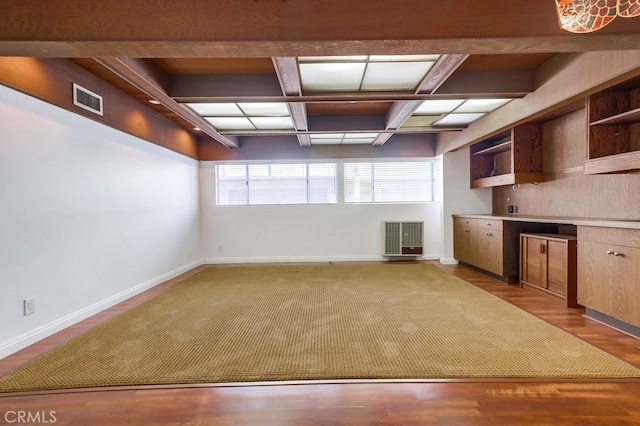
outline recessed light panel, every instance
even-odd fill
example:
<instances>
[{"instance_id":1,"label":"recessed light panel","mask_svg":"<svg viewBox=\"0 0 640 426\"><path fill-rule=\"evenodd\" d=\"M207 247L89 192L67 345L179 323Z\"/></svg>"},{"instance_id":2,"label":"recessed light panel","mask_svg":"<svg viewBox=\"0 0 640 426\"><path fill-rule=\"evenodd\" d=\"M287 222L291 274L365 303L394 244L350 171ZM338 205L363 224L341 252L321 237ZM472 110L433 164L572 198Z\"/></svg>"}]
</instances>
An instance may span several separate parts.
<instances>
[{"instance_id":1,"label":"recessed light panel","mask_svg":"<svg viewBox=\"0 0 640 426\"><path fill-rule=\"evenodd\" d=\"M254 126L248 118L244 117L203 117L208 121L218 130L255 130Z\"/></svg>"},{"instance_id":2,"label":"recessed light panel","mask_svg":"<svg viewBox=\"0 0 640 426\"><path fill-rule=\"evenodd\" d=\"M485 115L485 113L453 113L445 116L441 119L434 123L434 126L446 126L467 125Z\"/></svg>"},{"instance_id":3,"label":"recessed light panel","mask_svg":"<svg viewBox=\"0 0 640 426\"><path fill-rule=\"evenodd\" d=\"M307 91L358 91L365 69L365 63L303 63L299 64L303 89Z\"/></svg>"},{"instance_id":4,"label":"recessed light panel","mask_svg":"<svg viewBox=\"0 0 640 426\"><path fill-rule=\"evenodd\" d=\"M451 112L463 103L465 99L454 99L450 100L427 100L423 102L421 106L416 109L414 113L416 115L429 115L442 114Z\"/></svg>"},{"instance_id":5,"label":"recessed light panel","mask_svg":"<svg viewBox=\"0 0 640 426\"><path fill-rule=\"evenodd\" d=\"M202 116L221 116L234 117L232 116L242 117L244 114L238 107L235 103L188 103L186 105L197 113Z\"/></svg>"},{"instance_id":6,"label":"recessed light panel","mask_svg":"<svg viewBox=\"0 0 640 426\"><path fill-rule=\"evenodd\" d=\"M286 103L282 102L277 103L269 102L254 103L237 103L238 106L246 116L251 117L255 116L270 117L284 117L289 116L289 111Z\"/></svg>"},{"instance_id":7,"label":"recessed light panel","mask_svg":"<svg viewBox=\"0 0 640 426\"><path fill-rule=\"evenodd\" d=\"M379 63L369 63L365 73L362 85L362 90L369 91L407 91L414 90L432 66L433 62L383 62Z\"/></svg>"},{"instance_id":8,"label":"recessed light panel","mask_svg":"<svg viewBox=\"0 0 640 426\"><path fill-rule=\"evenodd\" d=\"M287 116L288 117L251 117L250 119L258 130L293 130L294 128L291 118Z\"/></svg>"},{"instance_id":9,"label":"recessed light panel","mask_svg":"<svg viewBox=\"0 0 640 426\"><path fill-rule=\"evenodd\" d=\"M490 112L496 109L510 101L512 99L471 99L466 101L454 111L456 113L479 112Z\"/></svg>"}]
</instances>

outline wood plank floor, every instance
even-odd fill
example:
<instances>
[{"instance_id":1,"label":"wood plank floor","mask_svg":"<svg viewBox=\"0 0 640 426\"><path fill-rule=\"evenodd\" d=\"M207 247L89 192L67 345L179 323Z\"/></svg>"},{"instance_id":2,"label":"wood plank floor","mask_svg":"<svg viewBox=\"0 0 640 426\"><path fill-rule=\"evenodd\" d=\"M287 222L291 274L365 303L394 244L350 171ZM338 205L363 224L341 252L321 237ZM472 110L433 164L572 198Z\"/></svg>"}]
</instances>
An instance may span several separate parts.
<instances>
[{"instance_id":1,"label":"wood plank floor","mask_svg":"<svg viewBox=\"0 0 640 426\"><path fill-rule=\"evenodd\" d=\"M272 425L356 425L361 424L402 425L406 424L471 425L640 425L640 380L601 381L551 381L527 380L459 381L442 381L335 383L297 383L231 386L208 386L165 388L144 388L50 393L31 395L0 395L0 424L25 424L31 418L31 424L116 425L180 425L238 425L249 424ZM533 289L506 285L465 267L440 265L442 268L640 368L640 340L583 317L583 309L566 309L561 299ZM69 340L101 322L131 308L206 267L202 266L109 309L0 361L0 375L13 370L29 360Z\"/></svg>"}]
</instances>

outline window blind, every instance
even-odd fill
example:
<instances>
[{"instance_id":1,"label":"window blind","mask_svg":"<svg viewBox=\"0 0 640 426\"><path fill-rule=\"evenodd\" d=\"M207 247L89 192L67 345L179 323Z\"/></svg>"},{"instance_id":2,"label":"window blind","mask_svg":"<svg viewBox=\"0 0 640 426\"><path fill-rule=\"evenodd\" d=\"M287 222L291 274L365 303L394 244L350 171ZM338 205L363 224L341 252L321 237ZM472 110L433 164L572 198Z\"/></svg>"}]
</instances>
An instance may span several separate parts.
<instances>
[{"instance_id":1,"label":"window blind","mask_svg":"<svg viewBox=\"0 0 640 426\"><path fill-rule=\"evenodd\" d=\"M252 164L216 164L217 205L254 205L277 204L331 204L337 202L336 189L336 163L272 163Z\"/></svg>"},{"instance_id":2,"label":"window blind","mask_svg":"<svg viewBox=\"0 0 640 426\"><path fill-rule=\"evenodd\" d=\"M441 200L441 166L439 158L416 161L408 161L390 162L386 161L366 162L350 162L344 164L345 203L411 203L437 201Z\"/></svg>"}]
</instances>

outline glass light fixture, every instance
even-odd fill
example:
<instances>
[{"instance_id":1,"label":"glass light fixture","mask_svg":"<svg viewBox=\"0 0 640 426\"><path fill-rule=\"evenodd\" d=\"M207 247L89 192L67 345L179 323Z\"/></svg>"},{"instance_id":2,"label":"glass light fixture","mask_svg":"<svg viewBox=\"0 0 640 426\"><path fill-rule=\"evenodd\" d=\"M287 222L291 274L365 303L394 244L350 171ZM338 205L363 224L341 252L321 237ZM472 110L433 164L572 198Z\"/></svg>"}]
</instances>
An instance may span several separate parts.
<instances>
[{"instance_id":1,"label":"glass light fixture","mask_svg":"<svg viewBox=\"0 0 640 426\"><path fill-rule=\"evenodd\" d=\"M599 30L614 20L616 16L625 17L631 17L640 16L640 0L556 0L556 7L560 28L573 33L587 33Z\"/></svg>"}]
</instances>

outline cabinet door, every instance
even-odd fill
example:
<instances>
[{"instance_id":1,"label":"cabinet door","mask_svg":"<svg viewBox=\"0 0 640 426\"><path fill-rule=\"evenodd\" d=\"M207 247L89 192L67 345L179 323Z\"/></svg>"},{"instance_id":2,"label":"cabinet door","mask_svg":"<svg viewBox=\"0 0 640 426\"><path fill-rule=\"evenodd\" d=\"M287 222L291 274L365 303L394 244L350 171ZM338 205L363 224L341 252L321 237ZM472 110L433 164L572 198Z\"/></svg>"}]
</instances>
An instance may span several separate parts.
<instances>
[{"instance_id":1,"label":"cabinet door","mask_svg":"<svg viewBox=\"0 0 640 426\"><path fill-rule=\"evenodd\" d=\"M611 268L610 273L610 281L609 285L612 292L611 300L612 304L611 316L633 325L640 326L640 278L638 274L640 271L640 249L621 246L613 246L608 248L612 254L607 255L610 259Z\"/></svg>"},{"instance_id":2,"label":"cabinet door","mask_svg":"<svg viewBox=\"0 0 640 426\"><path fill-rule=\"evenodd\" d=\"M484 229L478 229L477 240L477 266L485 270L503 276L503 232Z\"/></svg>"},{"instance_id":3,"label":"cabinet door","mask_svg":"<svg viewBox=\"0 0 640 426\"><path fill-rule=\"evenodd\" d=\"M578 249L578 303L586 307L608 315L612 315L612 292L610 286L610 275L612 271L612 256L607 254L609 248L604 244L586 241L580 241Z\"/></svg>"},{"instance_id":4,"label":"cabinet door","mask_svg":"<svg viewBox=\"0 0 640 426\"><path fill-rule=\"evenodd\" d=\"M568 247L567 242L561 241L548 240L546 249L547 271L547 289L563 296L567 296L568 260Z\"/></svg>"},{"instance_id":5,"label":"cabinet door","mask_svg":"<svg viewBox=\"0 0 640 426\"><path fill-rule=\"evenodd\" d=\"M473 265L477 265L477 259L476 255L477 249L477 231L475 226L470 226L465 219L456 219L454 222L454 257L458 260Z\"/></svg>"},{"instance_id":6,"label":"cabinet door","mask_svg":"<svg viewBox=\"0 0 640 426\"><path fill-rule=\"evenodd\" d=\"M547 256L546 254L547 240L533 237L523 237L524 262L523 267L523 275L522 280L527 283L538 286L543 288L547 288Z\"/></svg>"}]
</instances>

